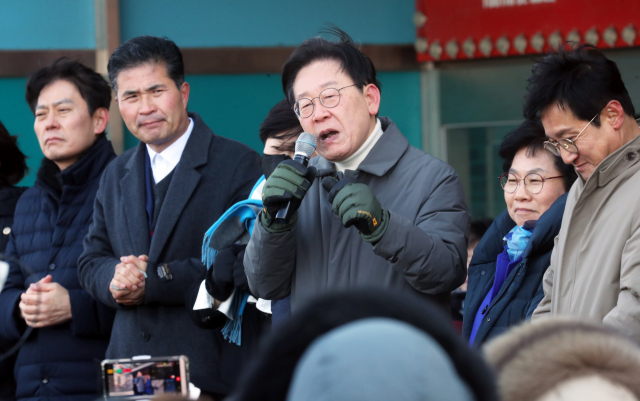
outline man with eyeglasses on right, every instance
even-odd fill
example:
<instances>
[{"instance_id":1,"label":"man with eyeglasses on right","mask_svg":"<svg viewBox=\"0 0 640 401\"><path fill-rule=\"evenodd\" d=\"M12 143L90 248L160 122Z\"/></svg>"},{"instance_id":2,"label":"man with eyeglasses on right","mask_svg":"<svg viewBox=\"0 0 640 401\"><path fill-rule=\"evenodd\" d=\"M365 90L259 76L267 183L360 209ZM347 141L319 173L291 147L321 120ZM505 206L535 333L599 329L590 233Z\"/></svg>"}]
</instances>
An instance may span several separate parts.
<instances>
[{"instance_id":1,"label":"man with eyeglasses on right","mask_svg":"<svg viewBox=\"0 0 640 401\"><path fill-rule=\"evenodd\" d=\"M574 167L579 176L569 192L560 232L556 240L549 267L543 278L544 297L531 318L535 320L554 315L571 315L582 319L602 322L640 340L640 139L640 129L634 118L635 110L616 64L591 45L583 45L572 49L562 48L540 60L533 68L526 97L525 116L532 119L540 116L548 139L545 148Z\"/></svg>"}]
</instances>

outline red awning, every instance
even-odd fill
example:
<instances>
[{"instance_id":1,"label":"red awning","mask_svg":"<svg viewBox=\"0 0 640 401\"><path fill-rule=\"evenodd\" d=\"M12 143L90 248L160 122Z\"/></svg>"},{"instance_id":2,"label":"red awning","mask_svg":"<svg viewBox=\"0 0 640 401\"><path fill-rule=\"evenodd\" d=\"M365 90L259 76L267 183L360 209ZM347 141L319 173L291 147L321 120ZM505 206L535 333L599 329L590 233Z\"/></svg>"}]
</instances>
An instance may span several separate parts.
<instances>
[{"instance_id":1,"label":"red awning","mask_svg":"<svg viewBox=\"0 0 640 401\"><path fill-rule=\"evenodd\" d=\"M416 0L416 12L414 19L417 29L416 51L419 62L508 56L548 52L550 45L556 47L566 41L573 41L593 44L600 48L616 48L640 46L640 0L439 0Z\"/></svg>"}]
</instances>

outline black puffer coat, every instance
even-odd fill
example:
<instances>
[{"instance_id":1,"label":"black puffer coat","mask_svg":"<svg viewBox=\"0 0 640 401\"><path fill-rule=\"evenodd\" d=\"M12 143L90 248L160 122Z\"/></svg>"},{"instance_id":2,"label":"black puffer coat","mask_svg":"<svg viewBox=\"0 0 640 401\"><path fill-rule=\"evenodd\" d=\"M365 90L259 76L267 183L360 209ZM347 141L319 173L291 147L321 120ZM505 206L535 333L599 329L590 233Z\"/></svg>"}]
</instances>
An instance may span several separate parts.
<instances>
[{"instance_id":1,"label":"black puffer coat","mask_svg":"<svg viewBox=\"0 0 640 401\"><path fill-rule=\"evenodd\" d=\"M93 400L97 398L98 386L99 362L105 355L115 311L96 301L80 287L77 272L77 260L83 249L82 242L92 221L93 205L101 175L108 164L116 156L110 142L101 137L79 161L60 173L53 162L44 159L34 186L26 191L17 204L7 255L20 260L21 264L11 263L9 276L0 297L0 338L14 342L24 333L26 326L17 306L21 295L28 286L49 274L69 292L72 319L65 323L36 329L19 351L14 371L17 384L16 398L20 400Z\"/></svg>"}]
</instances>

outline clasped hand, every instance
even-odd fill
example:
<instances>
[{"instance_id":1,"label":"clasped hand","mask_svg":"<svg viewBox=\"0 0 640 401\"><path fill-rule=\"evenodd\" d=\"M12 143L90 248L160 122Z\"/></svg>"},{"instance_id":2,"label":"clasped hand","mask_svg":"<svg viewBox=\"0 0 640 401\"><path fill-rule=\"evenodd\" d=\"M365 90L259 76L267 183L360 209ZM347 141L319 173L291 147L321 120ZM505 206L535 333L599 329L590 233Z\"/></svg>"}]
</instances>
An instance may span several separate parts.
<instances>
[{"instance_id":1,"label":"clasped hand","mask_svg":"<svg viewBox=\"0 0 640 401\"><path fill-rule=\"evenodd\" d=\"M19 305L20 313L27 325L35 328L39 328L58 324L69 321L72 317L69 292L58 283L52 282L52 276L48 275L39 281L30 285L26 292L22 293Z\"/></svg>"},{"instance_id":2,"label":"clasped hand","mask_svg":"<svg viewBox=\"0 0 640 401\"><path fill-rule=\"evenodd\" d=\"M137 305L142 304L144 300L147 264L149 256L143 255L138 256L130 255L119 258L121 262L116 266L114 276L110 283L109 289L117 303L124 305Z\"/></svg>"}]
</instances>

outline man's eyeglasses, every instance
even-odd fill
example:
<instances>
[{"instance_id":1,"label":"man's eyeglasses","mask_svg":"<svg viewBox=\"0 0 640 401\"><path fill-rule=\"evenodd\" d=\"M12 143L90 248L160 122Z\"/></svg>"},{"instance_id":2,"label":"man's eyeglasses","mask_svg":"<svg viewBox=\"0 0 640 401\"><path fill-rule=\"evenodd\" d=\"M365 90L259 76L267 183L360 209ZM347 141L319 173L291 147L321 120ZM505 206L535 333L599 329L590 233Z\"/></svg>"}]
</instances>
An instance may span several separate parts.
<instances>
[{"instance_id":1,"label":"man's eyeglasses","mask_svg":"<svg viewBox=\"0 0 640 401\"><path fill-rule=\"evenodd\" d=\"M563 149L568 152L574 154L580 153L575 142L579 137L585 130L595 119L600 113L599 111L589 122L573 139L564 138L554 142L550 141L544 141L544 148L551 153L556 156L561 156L560 150Z\"/></svg>"},{"instance_id":2,"label":"man's eyeglasses","mask_svg":"<svg viewBox=\"0 0 640 401\"><path fill-rule=\"evenodd\" d=\"M296 114L301 118L306 118L311 116L314 112L315 106L314 99L319 99L321 103L324 107L331 108L336 107L340 101L340 90L357 85L355 84L352 85L346 86L339 89L331 88L324 89L319 96L311 99L307 98L301 98L295 103L293 108Z\"/></svg>"},{"instance_id":3,"label":"man's eyeglasses","mask_svg":"<svg viewBox=\"0 0 640 401\"><path fill-rule=\"evenodd\" d=\"M541 192L545 181L550 179L563 178L563 176L557 176L545 178L536 173L527 174L524 179L520 179L512 173L503 173L499 178L501 185L505 192L510 193L514 193L517 189L521 181L524 181L525 190L531 194L536 194Z\"/></svg>"}]
</instances>

